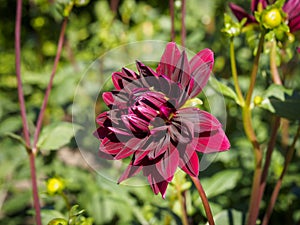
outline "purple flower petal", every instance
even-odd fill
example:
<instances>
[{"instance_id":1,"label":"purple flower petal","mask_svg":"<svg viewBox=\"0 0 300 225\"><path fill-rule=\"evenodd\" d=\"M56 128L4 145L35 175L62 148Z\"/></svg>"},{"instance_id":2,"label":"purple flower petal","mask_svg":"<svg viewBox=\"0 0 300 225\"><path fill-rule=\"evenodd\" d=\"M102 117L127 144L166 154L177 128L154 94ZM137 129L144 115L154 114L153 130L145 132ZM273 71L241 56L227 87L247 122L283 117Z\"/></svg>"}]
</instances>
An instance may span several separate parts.
<instances>
[{"instance_id":1,"label":"purple flower petal","mask_svg":"<svg viewBox=\"0 0 300 225\"><path fill-rule=\"evenodd\" d=\"M156 167L158 171L163 178L163 180L165 180L170 183L178 166L179 160L179 154L177 150L173 147L169 146L163 157L156 165Z\"/></svg>"},{"instance_id":2,"label":"purple flower petal","mask_svg":"<svg viewBox=\"0 0 300 225\"><path fill-rule=\"evenodd\" d=\"M149 174L148 177L148 181L151 186L151 187L153 191L156 195L160 192L162 196L162 198L165 198L165 195L168 184L168 182L160 179L161 178L157 179L154 175L153 177L153 174ZM159 181L156 180L161 180Z\"/></svg>"},{"instance_id":3,"label":"purple flower petal","mask_svg":"<svg viewBox=\"0 0 300 225\"><path fill-rule=\"evenodd\" d=\"M247 18L246 24L253 23L257 23L255 18L254 16L247 13L244 9L237 5L233 3L229 3L229 6L231 10L237 19L240 21L244 18ZM257 6L252 6L255 7Z\"/></svg>"},{"instance_id":4,"label":"purple flower petal","mask_svg":"<svg viewBox=\"0 0 300 225\"><path fill-rule=\"evenodd\" d=\"M178 110L174 116L173 119L175 121L187 123L189 122L193 124L194 124L194 129L193 127L194 132L199 133L207 131L215 130L219 129L222 125L214 116L207 112L194 107L190 107L188 108L183 108Z\"/></svg>"},{"instance_id":5,"label":"purple flower petal","mask_svg":"<svg viewBox=\"0 0 300 225\"><path fill-rule=\"evenodd\" d=\"M130 92L131 91L133 87L141 87L141 85L139 81L137 80L141 77L133 71L129 69L125 68L122 68L122 72L114 72L112 75L112 80L116 89L119 90L124 90L122 91ZM127 86L129 85L130 87Z\"/></svg>"},{"instance_id":6,"label":"purple flower petal","mask_svg":"<svg viewBox=\"0 0 300 225\"><path fill-rule=\"evenodd\" d=\"M191 59L190 63L191 73L191 77L194 79L193 86L189 87L192 88L189 90L190 94L190 98L192 98L199 94L207 83L207 82L212 71L212 69L214 62L214 56L212 51L208 49L205 49L201 51Z\"/></svg>"},{"instance_id":7,"label":"purple flower petal","mask_svg":"<svg viewBox=\"0 0 300 225\"><path fill-rule=\"evenodd\" d=\"M138 117L138 116L134 114L131 114L127 115L122 115L122 120L128 129L134 133L148 133L149 131L149 127L148 129L149 124L148 122Z\"/></svg>"},{"instance_id":8,"label":"purple flower petal","mask_svg":"<svg viewBox=\"0 0 300 225\"><path fill-rule=\"evenodd\" d=\"M190 78L190 68L187 56L184 50L181 55L171 76L171 80L178 83L183 87L186 87L189 82Z\"/></svg>"},{"instance_id":9,"label":"purple flower petal","mask_svg":"<svg viewBox=\"0 0 300 225\"><path fill-rule=\"evenodd\" d=\"M295 18L295 17L299 17L300 15L300 0L286 0L286 1L283 6L282 10L288 14L288 20L291 20Z\"/></svg>"},{"instance_id":10,"label":"purple flower petal","mask_svg":"<svg viewBox=\"0 0 300 225\"><path fill-rule=\"evenodd\" d=\"M120 183L125 180L137 174L142 170L142 166L136 166L131 163L133 162L131 162L126 169L119 179L118 182L119 183Z\"/></svg>"},{"instance_id":11,"label":"purple flower petal","mask_svg":"<svg viewBox=\"0 0 300 225\"><path fill-rule=\"evenodd\" d=\"M203 153L210 153L224 151L229 149L230 147L230 143L222 128L219 128L218 130L207 134L207 136L203 134L199 136L197 145L195 147L196 150Z\"/></svg>"},{"instance_id":12,"label":"purple flower petal","mask_svg":"<svg viewBox=\"0 0 300 225\"><path fill-rule=\"evenodd\" d=\"M179 59L181 55L179 50L175 43L173 42L169 43L168 43L164 52L162 56L159 64L156 70L158 74L164 75L170 79L176 66Z\"/></svg>"},{"instance_id":13,"label":"purple flower petal","mask_svg":"<svg viewBox=\"0 0 300 225\"><path fill-rule=\"evenodd\" d=\"M181 158L179 160L179 167L185 172L189 175L192 176L197 177L199 173L199 161L197 153L194 150L193 152L190 156L188 155L184 155L187 157Z\"/></svg>"},{"instance_id":14,"label":"purple flower petal","mask_svg":"<svg viewBox=\"0 0 300 225\"><path fill-rule=\"evenodd\" d=\"M292 33L297 31L300 30L300 13L299 16L293 19L289 20L289 24L288 24L290 28L290 32Z\"/></svg>"},{"instance_id":15,"label":"purple flower petal","mask_svg":"<svg viewBox=\"0 0 300 225\"><path fill-rule=\"evenodd\" d=\"M258 10L258 5L261 4L263 9L265 9L267 7L268 3L268 1L266 0L252 0L251 3L251 11L254 12Z\"/></svg>"}]
</instances>

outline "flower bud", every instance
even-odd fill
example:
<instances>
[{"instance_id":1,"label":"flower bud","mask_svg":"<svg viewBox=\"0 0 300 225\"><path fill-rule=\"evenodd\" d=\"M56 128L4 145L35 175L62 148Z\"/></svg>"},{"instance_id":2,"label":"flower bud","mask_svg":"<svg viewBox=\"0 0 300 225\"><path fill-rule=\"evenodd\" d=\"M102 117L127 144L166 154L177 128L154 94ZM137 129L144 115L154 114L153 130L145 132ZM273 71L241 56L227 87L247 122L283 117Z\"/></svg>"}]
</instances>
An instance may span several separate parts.
<instances>
[{"instance_id":1,"label":"flower bud","mask_svg":"<svg viewBox=\"0 0 300 225\"><path fill-rule=\"evenodd\" d=\"M47 185L47 192L51 195L55 194L60 193L64 190L65 186L65 185L62 179L58 178L50 178L49 180L48 178Z\"/></svg>"},{"instance_id":2,"label":"flower bud","mask_svg":"<svg viewBox=\"0 0 300 225\"><path fill-rule=\"evenodd\" d=\"M263 13L262 18L263 25L267 28L270 29L274 28L278 26L282 23L282 18L281 13L278 8L273 8Z\"/></svg>"},{"instance_id":3,"label":"flower bud","mask_svg":"<svg viewBox=\"0 0 300 225\"><path fill-rule=\"evenodd\" d=\"M264 99L260 96L255 96L254 101L254 105L256 106L260 105L263 100Z\"/></svg>"},{"instance_id":4,"label":"flower bud","mask_svg":"<svg viewBox=\"0 0 300 225\"><path fill-rule=\"evenodd\" d=\"M56 219L52 219L48 224L49 225L67 225L68 223L65 219L59 218L54 218Z\"/></svg>"}]
</instances>

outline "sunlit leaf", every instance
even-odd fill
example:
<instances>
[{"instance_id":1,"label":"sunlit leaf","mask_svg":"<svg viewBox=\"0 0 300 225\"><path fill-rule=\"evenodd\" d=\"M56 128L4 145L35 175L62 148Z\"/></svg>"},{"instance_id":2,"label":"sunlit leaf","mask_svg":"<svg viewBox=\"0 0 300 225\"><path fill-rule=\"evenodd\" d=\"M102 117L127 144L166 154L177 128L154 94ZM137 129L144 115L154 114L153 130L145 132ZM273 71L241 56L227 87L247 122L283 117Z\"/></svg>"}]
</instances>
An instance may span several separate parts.
<instances>
[{"instance_id":1,"label":"sunlit leaf","mask_svg":"<svg viewBox=\"0 0 300 225\"><path fill-rule=\"evenodd\" d=\"M202 179L201 182L206 193L209 199L210 198L216 196L234 188L236 185L241 175L240 171L236 170L224 170L226 171L219 172L211 177Z\"/></svg>"},{"instance_id":2,"label":"sunlit leaf","mask_svg":"<svg viewBox=\"0 0 300 225\"><path fill-rule=\"evenodd\" d=\"M80 126L79 125L75 125L71 123L65 122L58 122L47 126L42 130L38 143L38 147L41 149L46 150L56 150L65 145L68 144L70 140L74 135L80 128Z\"/></svg>"},{"instance_id":3,"label":"sunlit leaf","mask_svg":"<svg viewBox=\"0 0 300 225\"><path fill-rule=\"evenodd\" d=\"M267 90L265 93L264 98L260 106L261 107L268 110L273 113L274 113L279 116L282 117L292 120L299 120L300 118L300 93L292 90L291 89L287 89L280 85L271 85Z\"/></svg>"},{"instance_id":4,"label":"sunlit leaf","mask_svg":"<svg viewBox=\"0 0 300 225\"><path fill-rule=\"evenodd\" d=\"M243 225L245 224L246 216L244 213L233 209L229 209L221 212L214 216L215 225ZM208 224L209 223L205 224L208 225Z\"/></svg>"},{"instance_id":5,"label":"sunlit leaf","mask_svg":"<svg viewBox=\"0 0 300 225\"><path fill-rule=\"evenodd\" d=\"M213 87L216 91L223 95L232 99L238 104L240 105L241 104L236 94L232 88L228 85L227 85L220 81L215 78L211 77L210 77L209 81L209 85Z\"/></svg>"}]
</instances>

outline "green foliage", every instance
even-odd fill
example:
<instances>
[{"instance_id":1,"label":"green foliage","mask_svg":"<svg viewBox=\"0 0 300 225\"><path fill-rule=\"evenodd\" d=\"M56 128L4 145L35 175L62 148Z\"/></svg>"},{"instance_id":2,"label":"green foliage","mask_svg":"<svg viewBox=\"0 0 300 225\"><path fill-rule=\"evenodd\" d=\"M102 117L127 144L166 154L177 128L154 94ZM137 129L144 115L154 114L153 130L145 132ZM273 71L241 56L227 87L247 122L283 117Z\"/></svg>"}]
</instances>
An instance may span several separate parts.
<instances>
[{"instance_id":1,"label":"green foliage","mask_svg":"<svg viewBox=\"0 0 300 225\"><path fill-rule=\"evenodd\" d=\"M244 225L246 220L246 215L241 212L236 210L228 209L230 210L226 210L219 213L215 216L215 224L218 225Z\"/></svg>"},{"instance_id":2,"label":"green foliage","mask_svg":"<svg viewBox=\"0 0 300 225\"><path fill-rule=\"evenodd\" d=\"M74 135L80 128L80 126L78 125L66 122L56 122L44 127L40 135L40 137L37 145L38 145L39 149L46 150L57 150L70 142L70 140Z\"/></svg>"},{"instance_id":3,"label":"green foliage","mask_svg":"<svg viewBox=\"0 0 300 225\"><path fill-rule=\"evenodd\" d=\"M36 166L41 200L43 225L51 221L55 222L86 225L171 224L180 224L182 215L178 192L182 192L186 197L188 215L193 224L206 224L205 214L196 189L183 173L177 172L174 180L179 186L172 183L167 191L166 200L154 195L149 186L124 184L117 185L116 181L98 174L86 164L73 139L74 134L81 131L81 125L71 124L73 96L82 76L93 61L110 50L123 44L145 40L170 40L170 22L168 2L155 0L147 1L128 0L120 1L117 11L112 11L110 5L111 1L96 0L91 2L82 0L64 1L33 0L23 2L22 32L21 39L22 78L30 131L32 137L44 94L51 72L56 51L61 22L65 16L69 15L65 43L45 115L41 135L38 141L39 152ZM210 78L209 85L226 97L227 116L226 131L231 143L231 150L220 154L206 170L200 172L200 178L210 201L216 221L216 225L236 224L241 225L245 219L252 179L253 157L250 143L244 136L241 111L230 76L228 41L221 31L224 23L223 16L229 1L217 0L206 1L188 0L187 5L186 27L187 31L186 47L196 52L206 47L211 48L215 54L215 72L219 78ZM0 0L0 54L0 224L17 225L33 224L32 199L29 168L25 144L23 140L22 125L16 88L14 42L15 1ZM286 88L272 85L267 88L270 81L269 63L266 50L261 59L261 66L258 73L255 94L262 96L262 101L257 102L253 110L253 123L264 148L272 122L270 115L274 114L293 120L299 120L300 110L299 94L300 82L299 56L295 52L296 43L290 43L286 49L283 41L288 37L280 38L280 29L268 33L267 39L277 38L282 41L278 47L278 57L281 61L280 65L289 60L289 64L279 67L280 72L286 72ZM300 220L299 173L299 151L297 151L289 169L289 174L284 181L273 216L272 224L295 224ZM244 22L238 23L225 16L226 23L225 32L234 36L240 85L243 93L247 92L252 61L258 39L256 27L244 29ZM285 152L279 140L285 136L281 132L276 141L266 192L262 206L264 210L271 194L272 188L282 170ZM48 177L60 177L65 181L63 193L74 207L70 211L62 195L47 195L47 181ZM176 42L180 43L180 1L175 1L175 18ZM97 83L92 80L88 81L88 90L99 90L104 81L112 74L103 71L96 77L101 76L102 83ZM98 103L93 110L81 116L93 116L95 112L105 110L103 103ZM109 168L112 174L121 174L120 164L116 163ZM79 93L83 104L95 104L85 97L85 93ZM93 160L98 161L97 148L90 156ZM127 52L117 58L121 60L127 59L131 52ZM105 63L113 67L117 64L113 59ZM295 131L295 122L291 121L289 125L291 131ZM188 103L200 105L199 100ZM112 88L110 83L103 91ZM249 6L250 1L240 3ZM288 137L289 144L293 137ZM138 180L142 184L147 182Z\"/></svg>"},{"instance_id":4,"label":"green foliage","mask_svg":"<svg viewBox=\"0 0 300 225\"><path fill-rule=\"evenodd\" d=\"M294 91L291 89L284 88L283 86L272 84L266 91L264 95L264 98L260 105L261 107L266 109L278 115L278 116L286 118L292 120L299 120L300 118L300 96L299 92Z\"/></svg>"}]
</instances>

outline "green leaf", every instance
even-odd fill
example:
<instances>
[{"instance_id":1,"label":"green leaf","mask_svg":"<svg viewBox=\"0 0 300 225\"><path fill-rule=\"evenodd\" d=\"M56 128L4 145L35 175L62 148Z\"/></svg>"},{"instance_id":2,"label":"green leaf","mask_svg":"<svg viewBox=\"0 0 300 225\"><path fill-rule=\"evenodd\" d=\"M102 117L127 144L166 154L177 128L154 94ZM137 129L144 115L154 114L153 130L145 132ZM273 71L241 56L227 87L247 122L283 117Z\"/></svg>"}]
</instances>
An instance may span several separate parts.
<instances>
[{"instance_id":1,"label":"green leaf","mask_svg":"<svg viewBox=\"0 0 300 225\"><path fill-rule=\"evenodd\" d=\"M244 225L245 223L246 218L246 214L242 212L232 209L228 209L230 210L225 210L221 212L214 216L215 225ZM208 225L208 224L209 223L205 224Z\"/></svg>"},{"instance_id":2,"label":"green leaf","mask_svg":"<svg viewBox=\"0 0 300 225\"><path fill-rule=\"evenodd\" d=\"M70 140L74 135L81 127L78 125L66 122L58 122L47 126L43 128L40 137L38 141L38 146L40 149L47 150L56 150L65 145L69 143Z\"/></svg>"},{"instance_id":3,"label":"green leaf","mask_svg":"<svg viewBox=\"0 0 300 225\"><path fill-rule=\"evenodd\" d=\"M218 92L223 95L232 99L238 104L240 105L241 104L235 92L232 88L229 87L229 84L224 84L225 81L222 81L222 82L216 79L217 78L210 77L209 81L209 85L213 88Z\"/></svg>"},{"instance_id":4,"label":"green leaf","mask_svg":"<svg viewBox=\"0 0 300 225\"><path fill-rule=\"evenodd\" d=\"M288 89L280 85L278 85L272 84L267 90L264 95L264 99L261 104L260 107L268 110L273 113L274 113L279 116L282 117L292 120L299 120L300 118L300 93L292 90L293 89Z\"/></svg>"},{"instance_id":5,"label":"green leaf","mask_svg":"<svg viewBox=\"0 0 300 225\"><path fill-rule=\"evenodd\" d=\"M241 175L240 171L234 170L227 170L225 171L219 172L213 176L209 178L202 179L201 183L202 183L204 190L205 190L208 197L209 198L216 196L225 192L235 187Z\"/></svg>"}]
</instances>

